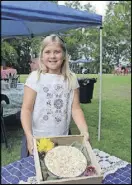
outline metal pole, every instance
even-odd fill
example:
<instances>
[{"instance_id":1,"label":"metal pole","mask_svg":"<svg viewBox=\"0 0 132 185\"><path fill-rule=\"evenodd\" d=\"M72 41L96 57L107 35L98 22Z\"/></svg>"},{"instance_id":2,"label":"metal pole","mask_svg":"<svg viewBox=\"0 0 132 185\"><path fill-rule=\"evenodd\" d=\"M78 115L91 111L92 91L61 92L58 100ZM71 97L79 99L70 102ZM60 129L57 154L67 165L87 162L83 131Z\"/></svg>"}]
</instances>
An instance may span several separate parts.
<instances>
[{"instance_id":1,"label":"metal pole","mask_svg":"<svg viewBox=\"0 0 132 185\"><path fill-rule=\"evenodd\" d=\"M98 122L99 120L98 125L98 141L100 141L100 137L101 127L101 110L102 96L102 27L100 27L100 81L99 96L99 118Z\"/></svg>"}]
</instances>

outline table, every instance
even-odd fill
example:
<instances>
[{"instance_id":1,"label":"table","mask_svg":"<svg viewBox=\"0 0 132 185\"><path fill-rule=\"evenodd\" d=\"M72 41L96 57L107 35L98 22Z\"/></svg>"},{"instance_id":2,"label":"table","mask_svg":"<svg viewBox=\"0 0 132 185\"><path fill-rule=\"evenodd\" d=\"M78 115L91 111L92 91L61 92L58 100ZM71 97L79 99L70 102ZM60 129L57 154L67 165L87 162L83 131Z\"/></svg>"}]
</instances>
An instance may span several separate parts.
<instances>
[{"instance_id":1,"label":"table","mask_svg":"<svg viewBox=\"0 0 132 185\"><path fill-rule=\"evenodd\" d=\"M3 109L3 116L5 117L10 115L15 114L21 110L21 108L23 100L24 88L24 84L22 83L18 83L17 86L17 88L3 89L1 90L1 94L3 94L7 95L8 99L9 97L10 104L8 104L8 105L3 102L2 101Z\"/></svg>"},{"instance_id":2,"label":"table","mask_svg":"<svg viewBox=\"0 0 132 185\"><path fill-rule=\"evenodd\" d=\"M131 164L118 158L114 156L110 156L110 155L104 152L97 149L93 149L93 150L96 155L98 161L104 173L103 184L131 184ZM33 156L28 156L30 157L24 158L1 168L1 184L22 184L23 182L24 181L30 184L37 184L35 173L34 160Z\"/></svg>"}]
</instances>

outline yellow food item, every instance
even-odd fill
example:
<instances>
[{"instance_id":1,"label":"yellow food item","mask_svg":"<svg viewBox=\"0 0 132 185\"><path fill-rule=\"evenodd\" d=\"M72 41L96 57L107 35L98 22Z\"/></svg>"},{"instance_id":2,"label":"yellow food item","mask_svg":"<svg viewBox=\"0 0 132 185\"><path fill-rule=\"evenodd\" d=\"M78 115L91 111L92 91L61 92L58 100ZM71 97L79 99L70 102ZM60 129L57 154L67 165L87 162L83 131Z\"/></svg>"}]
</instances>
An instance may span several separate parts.
<instances>
[{"instance_id":1,"label":"yellow food item","mask_svg":"<svg viewBox=\"0 0 132 185\"><path fill-rule=\"evenodd\" d=\"M41 140L40 138L38 142L37 140L37 148L39 152L47 152L53 148L54 148L54 143L49 139L45 138L41 138Z\"/></svg>"}]
</instances>

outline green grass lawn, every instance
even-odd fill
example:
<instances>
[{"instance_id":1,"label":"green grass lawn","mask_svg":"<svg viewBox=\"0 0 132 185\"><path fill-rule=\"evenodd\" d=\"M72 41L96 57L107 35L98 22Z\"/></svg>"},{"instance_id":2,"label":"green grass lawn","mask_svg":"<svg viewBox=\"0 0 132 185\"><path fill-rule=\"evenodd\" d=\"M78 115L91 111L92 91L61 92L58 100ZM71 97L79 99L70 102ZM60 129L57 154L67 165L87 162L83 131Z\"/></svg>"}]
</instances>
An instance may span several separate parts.
<instances>
[{"instance_id":1,"label":"green grass lawn","mask_svg":"<svg viewBox=\"0 0 132 185\"><path fill-rule=\"evenodd\" d=\"M97 148L112 155L116 156L126 161L131 162L131 97L130 93L131 89L131 75L125 76L103 75L102 82L102 108L101 131L101 140L102 141L98 142L98 129L99 95L99 80L98 75L84 75L90 77L97 77L97 82L94 86L94 92L93 96L92 103L86 104L81 104L81 106L88 124L89 128L90 135L92 148ZM20 159L20 154L22 130L20 127L16 129L11 131L8 130L9 137L9 141L12 147L10 150L5 148L5 144L2 144L2 148L1 152L2 158L2 166L10 163ZM72 121L72 134L79 134L78 130ZM28 75L21 75L20 79L23 83ZM83 75L78 75L78 77L85 76Z\"/></svg>"}]
</instances>

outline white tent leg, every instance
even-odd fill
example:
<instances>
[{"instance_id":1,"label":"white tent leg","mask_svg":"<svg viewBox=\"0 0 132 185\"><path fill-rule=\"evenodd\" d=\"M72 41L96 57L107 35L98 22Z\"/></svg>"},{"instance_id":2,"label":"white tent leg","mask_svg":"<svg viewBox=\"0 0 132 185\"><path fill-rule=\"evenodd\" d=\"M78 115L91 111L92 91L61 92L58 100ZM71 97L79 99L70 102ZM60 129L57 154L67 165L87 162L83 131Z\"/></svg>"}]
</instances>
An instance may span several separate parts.
<instances>
[{"instance_id":1,"label":"white tent leg","mask_svg":"<svg viewBox=\"0 0 132 185\"><path fill-rule=\"evenodd\" d=\"M100 137L101 127L101 110L102 96L102 27L100 27L100 81L99 96L99 118L98 122L99 120L98 125L98 141L100 141Z\"/></svg>"}]
</instances>

